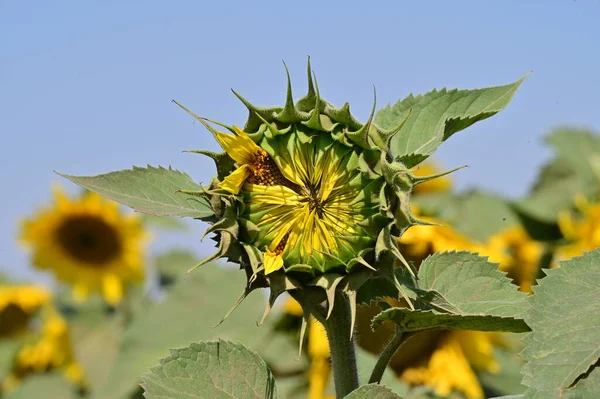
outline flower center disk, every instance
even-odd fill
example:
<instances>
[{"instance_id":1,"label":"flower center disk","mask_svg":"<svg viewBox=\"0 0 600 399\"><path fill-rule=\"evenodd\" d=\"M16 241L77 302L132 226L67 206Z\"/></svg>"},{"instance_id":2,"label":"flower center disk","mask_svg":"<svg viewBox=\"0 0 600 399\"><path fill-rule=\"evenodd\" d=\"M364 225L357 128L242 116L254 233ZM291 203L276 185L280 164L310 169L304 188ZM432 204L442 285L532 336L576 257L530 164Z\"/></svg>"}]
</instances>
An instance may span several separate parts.
<instances>
[{"instance_id":1,"label":"flower center disk","mask_svg":"<svg viewBox=\"0 0 600 399\"><path fill-rule=\"evenodd\" d=\"M116 258L120 255L122 250L120 241L116 231L109 225L103 221L95 217L83 215L79 215L70 217L64 220L62 224L58 227L56 236L59 243L63 249L75 258L91 266L100 266Z\"/></svg>"}]
</instances>

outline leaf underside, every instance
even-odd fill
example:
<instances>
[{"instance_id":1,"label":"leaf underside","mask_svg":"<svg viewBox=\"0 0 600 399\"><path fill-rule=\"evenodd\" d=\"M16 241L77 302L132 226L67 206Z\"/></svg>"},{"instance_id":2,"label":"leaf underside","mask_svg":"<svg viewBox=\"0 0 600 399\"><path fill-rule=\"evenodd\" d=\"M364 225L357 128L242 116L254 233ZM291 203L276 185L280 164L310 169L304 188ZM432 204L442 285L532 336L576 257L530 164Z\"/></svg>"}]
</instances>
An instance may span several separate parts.
<instances>
[{"instance_id":1,"label":"leaf underside","mask_svg":"<svg viewBox=\"0 0 600 399\"><path fill-rule=\"evenodd\" d=\"M201 191L202 187L196 183L185 173L169 168L147 166L147 168L135 167L128 169L95 176L73 176L57 173L63 177L84 188L127 206L139 212L160 216L171 216L203 218L213 215L212 210L207 202L203 198L177 192L179 190Z\"/></svg>"},{"instance_id":2,"label":"leaf underside","mask_svg":"<svg viewBox=\"0 0 600 399\"><path fill-rule=\"evenodd\" d=\"M596 250L560 263L560 268L548 270L546 276L533 289L535 294L530 297L531 307L525 319L532 331L523 339L527 346L520 355L527 361L522 370L523 384L529 387L525 394L525 398L543 399L564 398L593 398L600 397L600 372L597 368L600 356L600 250Z\"/></svg>"},{"instance_id":3,"label":"leaf underside","mask_svg":"<svg viewBox=\"0 0 600 399\"><path fill-rule=\"evenodd\" d=\"M457 329L468 330L524 332L529 330L523 319L528 306L525 294L518 291L516 286L501 272L497 268L497 264L488 262L486 258L468 252L454 252L436 253L425 260L419 269L418 289L424 292L423 298L427 305L426 309L414 310L400 307L387 309L376 316L373 320L374 328L386 320L392 321L405 331L416 331L434 329Z\"/></svg>"},{"instance_id":4,"label":"leaf underside","mask_svg":"<svg viewBox=\"0 0 600 399\"><path fill-rule=\"evenodd\" d=\"M404 161L407 166L414 166L435 152L442 142L455 133L468 127L478 121L488 118L505 108L526 76L515 82L501 86L470 90L434 90L423 95L415 96L411 95L393 105L389 105L379 110L375 118L375 123L385 129L393 129L408 116L407 120L395 136L391 140L389 152L393 157Z\"/></svg>"},{"instance_id":5,"label":"leaf underside","mask_svg":"<svg viewBox=\"0 0 600 399\"><path fill-rule=\"evenodd\" d=\"M238 343L220 340L194 343L184 348L171 350L171 355L160 360L160 365L152 368L150 372L142 377L142 386L145 391L144 396L148 399L212 398L259 399L276 399L277 395L274 377L266 364L257 353Z\"/></svg>"}]
</instances>

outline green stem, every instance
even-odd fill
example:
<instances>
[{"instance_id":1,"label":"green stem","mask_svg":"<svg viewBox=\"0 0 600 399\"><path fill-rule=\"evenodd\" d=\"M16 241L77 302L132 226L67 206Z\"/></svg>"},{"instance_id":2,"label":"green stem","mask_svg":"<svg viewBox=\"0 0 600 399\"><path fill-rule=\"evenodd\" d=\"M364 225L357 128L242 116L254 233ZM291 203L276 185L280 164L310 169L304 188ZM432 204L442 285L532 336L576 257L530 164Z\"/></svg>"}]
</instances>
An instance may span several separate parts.
<instances>
[{"instance_id":1,"label":"green stem","mask_svg":"<svg viewBox=\"0 0 600 399\"><path fill-rule=\"evenodd\" d=\"M404 333L401 329L397 327L396 332L394 336L380 355L380 356L373 370L368 383L380 383L383 375L390 361L393 356L402 345L411 335L411 334Z\"/></svg>"},{"instance_id":2,"label":"green stem","mask_svg":"<svg viewBox=\"0 0 600 399\"><path fill-rule=\"evenodd\" d=\"M338 291L336 294L335 303L329 319L325 320L323 314L319 312L313 312L313 314L325 327L329 342L335 388L336 394L336 398L341 399L359 387L357 364L354 339L351 336L352 329L351 314L351 309L348 300L344 294Z\"/></svg>"}]
</instances>

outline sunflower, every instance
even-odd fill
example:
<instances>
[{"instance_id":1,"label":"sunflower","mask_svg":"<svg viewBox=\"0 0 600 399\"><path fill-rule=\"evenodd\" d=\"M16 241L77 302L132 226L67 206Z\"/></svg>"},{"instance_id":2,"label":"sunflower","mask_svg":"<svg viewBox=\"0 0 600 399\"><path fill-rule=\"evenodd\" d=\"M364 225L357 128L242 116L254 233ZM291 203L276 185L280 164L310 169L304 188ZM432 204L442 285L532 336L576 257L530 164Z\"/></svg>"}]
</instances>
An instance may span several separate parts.
<instances>
[{"instance_id":1,"label":"sunflower","mask_svg":"<svg viewBox=\"0 0 600 399\"><path fill-rule=\"evenodd\" d=\"M480 250L480 254L489 256L490 261L500 263L499 269L506 272L511 279L518 285L521 291L531 293L531 287L534 283L540 266L540 262L544 249L542 244L532 239L522 226L516 225L507 228L495 234L489 238L485 247Z\"/></svg>"},{"instance_id":2,"label":"sunflower","mask_svg":"<svg viewBox=\"0 0 600 399\"><path fill-rule=\"evenodd\" d=\"M426 385L433 388L437 395L446 396L456 391L460 392L469 399L484 399L484 394L475 371L485 371L497 374L500 370L500 364L495 360L494 351L496 347L504 345L501 334L476 331L445 331L438 337L435 347L429 356L419 357L417 361L402 370L399 378L412 385Z\"/></svg>"},{"instance_id":3,"label":"sunflower","mask_svg":"<svg viewBox=\"0 0 600 399\"><path fill-rule=\"evenodd\" d=\"M57 187L54 191L54 205L41 210L38 214L22 223L20 240L32 250L32 262L37 268L52 270L58 280L65 282L73 287L74 298L82 301L92 292L100 292L108 304L113 306L119 303L127 285L140 282L144 279L143 256L144 246L147 240L147 234L142 228L141 219L134 214L125 215L120 212L117 204L104 199L93 193L85 193L77 198L69 198L61 188Z\"/></svg>"},{"instance_id":4,"label":"sunflower","mask_svg":"<svg viewBox=\"0 0 600 399\"><path fill-rule=\"evenodd\" d=\"M434 218L421 216L420 219L432 224L423 226L419 225L410 227L399 239L400 249L407 259L413 261L417 266L428 256L434 253L438 252L460 250L472 250L478 247L476 242L453 228ZM418 215L419 211L417 207L413 206L413 213Z\"/></svg>"},{"instance_id":5,"label":"sunflower","mask_svg":"<svg viewBox=\"0 0 600 399\"><path fill-rule=\"evenodd\" d=\"M577 256L581 256L584 251L589 251L594 249L600 247L600 203L589 203L585 197L581 196L576 198L575 205L578 212L564 211L559 214L558 224L563 235L569 241L568 244L558 248L557 253L558 257L562 260Z\"/></svg>"},{"instance_id":6,"label":"sunflower","mask_svg":"<svg viewBox=\"0 0 600 399\"><path fill-rule=\"evenodd\" d=\"M56 370L60 370L68 381L77 385L80 390L86 390L87 384L83 370L75 358L74 352L70 337L70 333L67 323L54 308L47 306L42 310L42 326L41 333L33 342L26 344L18 350L10 373L1 384L4 390L10 391L17 387L25 378L32 375Z\"/></svg>"},{"instance_id":7,"label":"sunflower","mask_svg":"<svg viewBox=\"0 0 600 399\"><path fill-rule=\"evenodd\" d=\"M500 373L501 369L496 356L496 350L509 346L504 334L464 330L456 331L424 331L415 334L401 346L388 365L396 374L398 379L412 386L426 386L441 396L457 392L469 399L483 399L483 391L477 376L478 372ZM374 332L371 328L371 321L381 310L377 304L361 306L357 312L358 344L364 349L375 354L380 353L384 344L392 339L395 329L391 324L382 324ZM386 302L393 306L407 306L404 301L393 300L388 298Z\"/></svg>"},{"instance_id":8,"label":"sunflower","mask_svg":"<svg viewBox=\"0 0 600 399\"><path fill-rule=\"evenodd\" d=\"M51 296L47 290L41 287L33 285L0 285L0 340L17 336L24 334L29 330L29 324L31 319L40 308L49 303Z\"/></svg>"}]
</instances>

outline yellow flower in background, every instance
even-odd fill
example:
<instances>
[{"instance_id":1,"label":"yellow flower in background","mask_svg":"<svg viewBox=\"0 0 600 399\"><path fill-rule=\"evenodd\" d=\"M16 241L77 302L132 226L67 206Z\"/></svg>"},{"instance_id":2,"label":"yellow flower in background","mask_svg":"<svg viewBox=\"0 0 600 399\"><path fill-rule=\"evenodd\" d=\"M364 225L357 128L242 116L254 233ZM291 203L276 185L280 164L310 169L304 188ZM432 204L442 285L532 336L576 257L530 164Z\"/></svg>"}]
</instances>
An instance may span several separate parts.
<instances>
[{"instance_id":1,"label":"yellow flower in background","mask_svg":"<svg viewBox=\"0 0 600 399\"><path fill-rule=\"evenodd\" d=\"M569 211L564 211L559 214L558 223L561 231L564 236L570 243L564 246L558 248L556 252L560 260L583 255L583 251L589 251L594 249L600 247L600 203L594 203L590 204L584 196L577 197L575 205L580 214L577 215Z\"/></svg>"},{"instance_id":2,"label":"yellow flower in background","mask_svg":"<svg viewBox=\"0 0 600 399\"><path fill-rule=\"evenodd\" d=\"M433 388L438 395L444 396L459 391L469 399L482 399L484 395L476 373L483 370L492 373L500 373L500 366L494 355L495 348L507 346L503 334L474 331L447 331L441 333L434 347L421 352L416 348L421 344L426 347L426 343L413 341L410 355L414 358L421 359L415 364L398 364L395 370L400 373L400 379L412 385L425 385ZM417 265L432 253L444 251L465 250L478 253L482 256L488 256L490 261L499 263L499 269L507 272L522 291L529 292L537 274L543 250L542 244L533 240L521 226L510 227L489 238L485 243L470 239L449 226L412 226L399 240L403 253ZM442 223L432 218L420 217L424 220L435 223ZM420 333L427 341L431 341L431 337ZM406 348L401 348L398 356L407 356L401 352Z\"/></svg>"},{"instance_id":3,"label":"yellow flower in background","mask_svg":"<svg viewBox=\"0 0 600 399\"><path fill-rule=\"evenodd\" d=\"M434 390L440 395L447 395L453 392L459 392L469 399L483 399L483 392L477 376L477 372L498 373L502 371L496 356L496 350L510 346L504 333L472 331L424 331L415 334L404 344L392 358L389 365L401 381L415 386L424 385ZM358 344L369 352L378 354L386 342L390 340L395 332L394 326L385 323L373 332L371 328L371 319L381 311L379 305L373 304L369 306L360 306L357 315L357 330ZM407 306L401 301L386 299L391 306Z\"/></svg>"},{"instance_id":4,"label":"yellow flower in background","mask_svg":"<svg viewBox=\"0 0 600 399\"><path fill-rule=\"evenodd\" d=\"M20 348L16 355L10 375L4 379L2 385L5 390L9 391L17 387L23 379L34 374L43 373L60 369L67 380L77 385L80 389L85 390L87 385L83 370L75 359L68 326L66 322L54 308L46 307L43 312L43 322L41 334L36 340Z\"/></svg>"},{"instance_id":5,"label":"yellow flower in background","mask_svg":"<svg viewBox=\"0 0 600 399\"><path fill-rule=\"evenodd\" d=\"M448 175L447 175L426 182L418 185L413 190L413 195L442 192L448 191L452 185L452 181ZM434 175L439 174L441 170L436 164L428 160L427 162L420 164L412 170L413 174L418 177Z\"/></svg>"},{"instance_id":6,"label":"yellow flower in background","mask_svg":"<svg viewBox=\"0 0 600 399\"><path fill-rule=\"evenodd\" d=\"M487 256L491 262L499 263L499 269L508 273L508 277L512 278L515 284L519 285L521 291L530 292L538 272L541 257L544 251L543 244L532 239L521 225L511 226L493 235L485 242L476 241L464 235L453 228L434 218L419 216L423 220L440 225L424 226L412 226L400 237L399 241L403 255L409 260L413 261L417 266L428 256L437 252L465 250L478 253L482 256ZM414 208L412 213L419 215L418 209ZM600 209L598 213L600 220Z\"/></svg>"},{"instance_id":7,"label":"yellow flower in background","mask_svg":"<svg viewBox=\"0 0 600 399\"><path fill-rule=\"evenodd\" d=\"M34 314L43 306L47 304L51 297L50 293L42 287L31 285L0 285L0 339L10 338L27 332L29 328L29 323Z\"/></svg>"},{"instance_id":8,"label":"yellow flower in background","mask_svg":"<svg viewBox=\"0 0 600 399\"><path fill-rule=\"evenodd\" d=\"M410 227L399 239L400 247L402 254L409 260L413 261L417 266L428 256L436 252L460 250L471 250L477 247L477 243L453 228L434 218L419 216L422 220L440 225L419 225ZM418 209L413 206L413 214L419 215Z\"/></svg>"},{"instance_id":9,"label":"yellow flower in background","mask_svg":"<svg viewBox=\"0 0 600 399\"><path fill-rule=\"evenodd\" d=\"M494 347L501 343L500 334L474 331L448 331L442 333L436 347L429 357L422 358L415 364L404 369L400 375L400 379L412 385L426 385L432 387L438 395L445 396L457 391L462 393L469 399L484 399L484 394L475 371L486 371L494 373L499 372L500 367L494 356Z\"/></svg>"},{"instance_id":10,"label":"yellow flower in background","mask_svg":"<svg viewBox=\"0 0 600 399\"><path fill-rule=\"evenodd\" d=\"M133 214L126 215L121 213L116 203L106 200L94 193L85 194L77 198L69 198L61 188L57 187L54 192L54 203L49 207L42 209L38 214L22 223L20 240L32 250L32 262L37 268L51 270L57 279L71 285L76 299L83 300L92 292L100 292L108 304L115 305L119 303L127 285L141 282L144 278L143 256L148 234L143 230L140 217Z\"/></svg>"},{"instance_id":11,"label":"yellow flower in background","mask_svg":"<svg viewBox=\"0 0 600 399\"><path fill-rule=\"evenodd\" d=\"M321 323L311 317L309 321L308 330L308 354L310 358L310 366L308 372L309 387L308 392L308 399L333 399L335 396L326 395L325 391L329 383L331 376L331 371L329 345L325 329ZM284 304L284 312L292 316L300 317L304 314L299 303L290 297Z\"/></svg>"},{"instance_id":12,"label":"yellow flower in background","mask_svg":"<svg viewBox=\"0 0 600 399\"><path fill-rule=\"evenodd\" d=\"M325 395L325 391L331 377L331 370L329 344L325 330L322 324L313 318L309 320L308 345L308 351L311 361L309 372L309 388L308 399L333 399L334 395Z\"/></svg>"},{"instance_id":13,"label":"yellow flower in background","mask_svg":"<svg viewBox=\"0 0 600 399\"><path fill-rule=\"evenodd\" d=\"M531 292L531 287L534 283L540 266L540 262L544 249L541 243L533 240L521 225L507 228L492 236L488 241L486 246L479 251L481 255L489 256L489 260L500 264L499 269L508 273L508 277L513 279L523 292Z\"/></svg>"}]
</instances>

